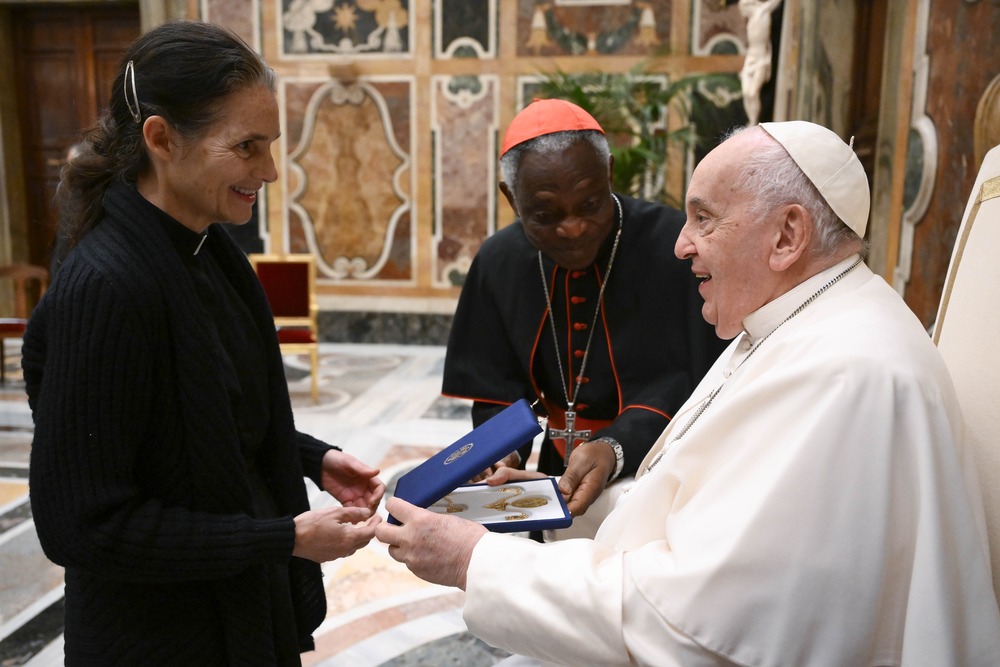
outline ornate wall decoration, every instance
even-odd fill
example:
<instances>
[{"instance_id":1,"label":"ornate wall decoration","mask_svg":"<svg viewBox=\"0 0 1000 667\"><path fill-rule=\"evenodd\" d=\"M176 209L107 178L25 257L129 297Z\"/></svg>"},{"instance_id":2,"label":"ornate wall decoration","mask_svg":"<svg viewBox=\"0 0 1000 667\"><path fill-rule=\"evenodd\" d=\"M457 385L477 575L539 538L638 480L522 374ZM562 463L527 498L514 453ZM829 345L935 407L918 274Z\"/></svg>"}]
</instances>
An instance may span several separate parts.
<instances>
[{"instance_id":1,"label":"ornate wall decoration","mask_svg":"<svg viewBox=\"0 0 1000 667\"><path fill-rule=\"evenodd\" d=\"M669 46L670 36L671 0L622 1L616 0L549 0L518 0L517 47L519 56L546 56L567 55L582 56L615 55L646 55Z\"/></svg>"},{"instance_id":2,"label":"ornate wall decoration","mask_svg":"<svg viewBox=\"0 0 1000 667\"><path fill-rule=\"evenodd\" d=\"M668 81L692 72L738 72L740 55L691 56L689 45L693 0L253 0L195 0L201 18L228 25L258 48L278 75L282 136L275 152L280 180L268 187L259 207L261 220L254 239L267 251L312 253L318 260L320 309L338 317L346 313L399 315L409 328L413 318L450 315L470 265L483 240L515 217L498 191L497 145L504 130L524 101L531 75L539 75L550 56L567 71L620 71L640 61L649 62L649 73ZM682 192L688 162L679 151L648 180L653 191L664 183L675 200ZM725 116L731 110L711 92L700 91L691 106ZM681 124L680 111L671 115L668 130Z\"/></svg>"},{"instance_id":3,"label":"ornate wall decoration","mask_svg":"<svg viewBox=\"0 0 1000 667\"><path fill-rule=\"evenodd\" d=\"M938 136L933 120L926 113L930 58L927 52L928 19L930 0L919 0L917 10L917 24L914 47L913 100L911 107L911 124L908 141L904 194L904 209L900 235L898 261L893 273L893 285L899 294L903 295L911 276L913 257L915 229L926 213L934 189L938 160Z\"/></svg>"},{"instance_id":4,"label":"ornate wall decoration","mask_svg":"<svg viewBox=\"0 0 1000 667\"><path fill-rule=\"evenodd\" d=\"M431 124L434 142L434 178L435 226L433 238L435 266L433 276L435 286L442 287L461 285L481 242L496 230L497 176L496 160L499 110L499 81L497 76L434 76L432 80L432 115Z\"/></svg>"},{"instance_id":5,"label":"ornate wall decoration","mask_svg":"<svg viewBox=\"0 0 1000 667\"><path fill-rule=\"evenodd\" d=\"M320 83L299 81L282 82L288 117L287 126L288 165L287 170L289 245L293 247L297 238L317 257L320 275L338 280L413 281L414 244L412 147L410 138L412 82L379 80L374 77L345 84L335 80Z\"/></svg>"},{"instance_id":6,"label":"ornate wall decoration","mask_svg":"<svg viewBox=\"0 0 1000 667\"><path fill-rule=\"evenodd\" d=\"M738 8L738 0L693 0L692 5L692 25L691 54L696 55L708 55L744 53L746 49L746 35L745 20Z\"/></svg>"},{"instance_id":7,"label":"ornate wall decoration","mask_svg":"<svg viewBox=\"0 0 1000 667\"><path fill-rule=\"evenodd\" d=\"M280 22L283 34L282 55L300 58L307 55L336 55L358 57L381 55L395 56L410 53L410 23L409 0L281 0Z\"/></svg>"},{"instance_id":8,"label":"ornate wall decoration","mask_svg":"<svg viewBox=\"0 0 1000 667\"><path fill-rule=\"evenodd\" d=\"M463 57L473 57L483 59L491 59L496 57L497 19L497 0L440 0L434 4L434 58L445 59Z\"/></svg>"}]
</instances>

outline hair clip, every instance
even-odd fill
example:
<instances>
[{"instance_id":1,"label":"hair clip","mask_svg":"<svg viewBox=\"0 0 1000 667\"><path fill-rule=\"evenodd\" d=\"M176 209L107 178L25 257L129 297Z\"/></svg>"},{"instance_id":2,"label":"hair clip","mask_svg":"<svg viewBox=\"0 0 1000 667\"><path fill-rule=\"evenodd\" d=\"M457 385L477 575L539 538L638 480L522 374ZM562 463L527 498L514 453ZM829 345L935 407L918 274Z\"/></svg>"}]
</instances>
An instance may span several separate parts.
<instances>
[{"instance_id":1,"label":"hair clip","mask_svg":"<svg viewBox=\"0 0 1000 667\"><path fill-rule=\"evenodd\" d=\"M132 59L126 65L124 85L124 98L129 111L136 123L141 123L141 114L135 80L135 69ZM135 101L135 109L129 99L129 85L131 86L132 95Z\"/></svg>"}]
</instances>

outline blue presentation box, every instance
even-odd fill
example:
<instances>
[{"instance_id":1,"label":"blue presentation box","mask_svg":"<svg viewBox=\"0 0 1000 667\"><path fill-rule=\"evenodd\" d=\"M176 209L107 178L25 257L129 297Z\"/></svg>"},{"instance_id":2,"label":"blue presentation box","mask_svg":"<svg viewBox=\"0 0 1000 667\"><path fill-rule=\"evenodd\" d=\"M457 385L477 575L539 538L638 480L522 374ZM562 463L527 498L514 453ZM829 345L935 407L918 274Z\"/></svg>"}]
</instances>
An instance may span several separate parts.
<instances>
[{"instance_id":1,"label":"blue presentation box","mask_svg":"<svg viewBox=\"0 0 1000 667\"><path fill-rule=\"evenodd\" d=\"M451 513L480 522L491 531L508 532L567 527L573 522L553 477L521 481L498 486L466 483L471 479L532 439L541 431L537 418L526 400L522 398L398 479L394 495L420 507L443 513ZM399 521L389 514L388 521L398 525Z\"/></svg>"}]
</instances>

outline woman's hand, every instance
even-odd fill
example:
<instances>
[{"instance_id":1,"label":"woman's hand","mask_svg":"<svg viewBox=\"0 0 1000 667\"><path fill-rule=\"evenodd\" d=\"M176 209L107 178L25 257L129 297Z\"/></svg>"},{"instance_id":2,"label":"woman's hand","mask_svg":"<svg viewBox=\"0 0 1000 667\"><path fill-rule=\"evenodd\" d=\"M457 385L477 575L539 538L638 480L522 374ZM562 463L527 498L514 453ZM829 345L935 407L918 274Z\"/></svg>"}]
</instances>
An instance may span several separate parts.
<instances>
[{"instance_id":1,"label":"woman's hand","mask_svg":"<svg viewBox=\"0 0 1000 667\"><path fill-rule=\"evenodd\" d=\"M377 477L379 469L370 467L349 454L338 450L330 450L323 456L321 478L322 488L330 494L346 507L366 508L372 512L376 509L385 492L385 484Z\"/></svg>"},{"instance_id":2,"label":"woman's hand","mask_svg":"<svg viewBox=\"0 0 1000 667\"><path fill-rule=\"evenodd\" d=\"M292 555L320 563L351 555L369 543L375 534L375 528L381 521L381 517L372 514L370 509L358 507L333 507L307 511L295 517L295 544Z\"/></svg>"}]
</instances>

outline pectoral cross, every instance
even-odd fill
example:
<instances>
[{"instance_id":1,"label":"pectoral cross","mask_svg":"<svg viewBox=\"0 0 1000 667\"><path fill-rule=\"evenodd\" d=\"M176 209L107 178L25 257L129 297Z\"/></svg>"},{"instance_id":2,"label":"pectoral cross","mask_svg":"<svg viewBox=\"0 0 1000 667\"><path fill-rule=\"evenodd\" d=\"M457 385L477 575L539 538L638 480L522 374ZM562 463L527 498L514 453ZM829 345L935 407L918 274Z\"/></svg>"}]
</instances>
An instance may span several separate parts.
<instances>
[{"instance_id":1,"label":"pectoral cross","mask_svg":"<svg viewBox=\"0 0 1000 667\"><path fill-rule=\"evenodd\" d=\"M549 435L550 439L564 439L566 443L564 458L564 465L568 467L568 461L577 440L587 441L590 437L591 433L591 429L582 429L577 431L575 427L576 414L574 410L567 410L565 413L565 429L549 428Z\"/></svg>"}]
</instances>

